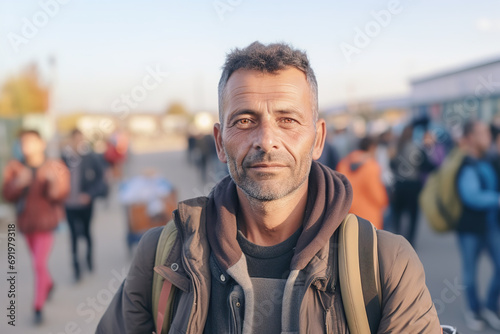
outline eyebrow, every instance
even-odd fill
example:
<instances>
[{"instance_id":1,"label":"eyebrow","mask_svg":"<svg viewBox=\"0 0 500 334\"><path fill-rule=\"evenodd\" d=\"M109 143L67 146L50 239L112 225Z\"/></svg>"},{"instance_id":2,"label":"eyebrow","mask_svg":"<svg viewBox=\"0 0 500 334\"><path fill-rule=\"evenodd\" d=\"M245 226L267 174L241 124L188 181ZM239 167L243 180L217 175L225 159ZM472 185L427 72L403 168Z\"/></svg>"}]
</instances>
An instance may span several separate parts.
<instances>
[{"instance_id":1,"label":"eyebrow","mask_svg":"<svg viewBox=\"0 0 500 334\"><path fill-rule=\"evenodd\" d=\"M275 112L282 115L289 115L294 116L301 119L304 117L303 114L294 108L289 108L291 109L280 109Z\"/></svg>"},{"instance_id":2,"label":"eyebrow","mask_svg":"<svg viewBox=\"0 0 500 334\"><path fill-rule=\"evenodd\" d=\"M227 120L228 122L229 123L230 123L237 117L243 114L252 115L252 116L256 116L259 114L255 111L250 109L242 109L236 111L229 116Z\"/></svg>"}]
</instances>

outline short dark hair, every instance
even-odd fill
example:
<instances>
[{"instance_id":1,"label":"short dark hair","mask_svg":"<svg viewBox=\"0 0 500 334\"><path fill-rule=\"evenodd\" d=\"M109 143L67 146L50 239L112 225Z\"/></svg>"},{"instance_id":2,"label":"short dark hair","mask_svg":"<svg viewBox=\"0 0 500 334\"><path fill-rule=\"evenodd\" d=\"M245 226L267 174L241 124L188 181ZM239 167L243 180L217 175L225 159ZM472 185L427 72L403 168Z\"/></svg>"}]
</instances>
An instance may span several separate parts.
<instances>
[{"instance_id":1,"label":"short dark hair","mask_svg":"<svg viewBox=\"0 0 500 334\"><path fill-rule=\"evenodd\" d=\"M462 131L462 137L464 137L465 138L470 136L474 131L475 127L478 122L479 121L475 120L472 119L467 121L463 124Z\"/></svg>"},{"instance_id":2,"label":"short dark hair","mask_svg":"<svg viewBox=\"0 0 500 334\"><path fill-rule=\"evenodd\" d=\"M77 135L83 135L83 134L78 128L74 128L70 133L70 136L73 137Z\"/></svg>"},{"instance_id":3,"label":"short dark hair","mask_svg":"<svg viewBox=\"0 0 500 334\"><path fill-rule=\"evenodd\" d=\"M40 139L42 139L41 135L40 135L39 131L38 131L34 129L21 129L18 133L18 137L20 140L23 136L28 135L34 135Z\"/></svg>"},{"instance_id":4,"label":"short dark hair","mask_svg":"<svg viewBox=\"0 0 500 334\"><path fill-rule=\"evenodd\" d=\"M219 109L219 118L222 125L223 99L226 85L230 77L238 69L255 70L265 73L275 73L288 67L293 67L301 71L306 75L306 79L310 86L313 103L313 115L316 120L318 117L318 91L316 77L305 52L294 48L285 43L276 43L265 45L257 41L242 49L237 48L231 51L226 57L218 87Z\"/></svg>"},{"instance_id":5,"label":"short dark hair","mask_svg":"<svg viewBox=\"0 0 500 334\"><path fill-rule=\"evenodd\" d=\"M368 136L366 136L360 140L358 146L360 150L365 151L365 152L370 150L372 147L377 145L377 141L374 137Z\"/></svg>"},{"instance_id":6,"label":"short dark hair","mask_svg":"<svg viewBox=\"0 0 500 334\"><path fill-rule=\"evenodd\" d=\"M492 138L495 142L500 134L500 128L493 124L491 124L490 127Z\"/></svg>"}]
</instances>

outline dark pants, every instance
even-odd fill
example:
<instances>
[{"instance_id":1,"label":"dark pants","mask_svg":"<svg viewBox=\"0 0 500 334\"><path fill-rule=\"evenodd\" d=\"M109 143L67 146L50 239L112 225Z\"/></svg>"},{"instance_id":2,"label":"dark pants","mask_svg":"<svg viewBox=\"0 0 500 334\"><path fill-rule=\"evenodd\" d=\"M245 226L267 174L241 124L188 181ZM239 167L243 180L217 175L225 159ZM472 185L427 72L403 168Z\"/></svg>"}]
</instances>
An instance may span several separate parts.
<instances>
[{"instance_id":1,"label":"dark pants","mask_svg":"<svg viewBox=\"0 0 500 334\"><path fill-rule=\"evenodd\" d=\"M422 186L421 181L398 181L395 186L395 189L393 195L393 200L391 204L393 219L392 218L394 232L402 235L414 246L416 231L418 220L418 211L419 213L418 199ZM402 226L402 217L405 212L408 213L409 219L409 226L407 231L403 231Z\"/></svg>"},{"instance_id":2,"label":"dark pants","mask_svg":"<svg viewBox=\"0 0 500 334\"><path fill-rule=\"evenodd\" d=\"M87 264L90 270L92 270L92 240L90 232L90 227L93 209L93 205L91 204L82 208L66 208L66 216L70 230L73 262L75 272L75 276L78 280L80 276L80 268L78 258L78 237L83 236L87 242Z\"/></svg>"},{"instance_id":3,"label":"dark pants","mask_svg":"<svg viewBox=\"0 0 500 334\"><path fill-rule=\"evenodd\" d=\"M487 233L482 234L458 232L458 240L462 257L462 269L463 281L466 293L468 306L470 310L476 313L484 306L495 312L498 312L498 304L500 296L500 227L497 221L489 221ZM477 268L479 261L479 257L483 250L487 250L493 262L493 276L487 294L485 305L482 305L478 297Z\"/></svg>"}]
</instances>

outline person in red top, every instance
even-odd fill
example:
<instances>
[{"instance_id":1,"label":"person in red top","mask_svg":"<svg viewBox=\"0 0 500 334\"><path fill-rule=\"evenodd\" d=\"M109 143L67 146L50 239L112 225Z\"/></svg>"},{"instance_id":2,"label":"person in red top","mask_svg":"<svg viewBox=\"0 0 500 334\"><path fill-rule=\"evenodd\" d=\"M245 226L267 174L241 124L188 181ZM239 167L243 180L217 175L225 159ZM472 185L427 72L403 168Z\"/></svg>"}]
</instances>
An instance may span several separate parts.
<instances>
[{"instance_id":1,"label":"person in red top","mask_svg":"<svg viewBox=\"0 0 500 334\"><path fill-rule=\"evenodd\" d=\"M365 137L360 141L358 150L354 151L341 160L337 166L337 170L346 176L351 183L353 190L353 200L350 212L362 217L368 218L377 229L383 229L383 213L388 204L388 197L386 189L381 178L381 168L375 158L375 153L377 145L376 140L370 137Z\"/></svg>"},{"instance_id":2,"label":"person in red top","mask_svg":"<svg viewBox=\"0 0 500 334\"><path fill-rule=\"evenodd\" d=\"M20 133L21 149L24 157L23 161L15 160L10 161L5 168L3 177L2 194L6 200L16 204L17 227L25 237L31 253L35 276L35 296L34 300L35 324L40 324L42 320L42 308L53 286L53 282L48 269L48 259L53 243L53 231L63 216L63 209L62 204L69 191L69 171L61 161L48 159L45 155L45 143L38 132L34 130L25 130Z\"/></svg>"}]
</instances>

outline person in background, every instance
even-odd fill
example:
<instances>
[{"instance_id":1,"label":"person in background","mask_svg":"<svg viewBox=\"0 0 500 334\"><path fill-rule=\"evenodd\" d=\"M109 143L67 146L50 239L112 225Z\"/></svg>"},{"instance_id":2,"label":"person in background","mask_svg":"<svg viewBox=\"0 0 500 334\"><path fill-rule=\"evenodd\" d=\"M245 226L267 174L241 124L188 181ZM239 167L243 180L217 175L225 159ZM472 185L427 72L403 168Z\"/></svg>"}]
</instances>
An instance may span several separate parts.
<instances>
[{"instance_id":1,"label":"person in background","mask_svg":"<svg viewBox=\"0 0 500 334\"><path fill-rule=\"evenodd\" d=\"M79 281L81 277L81 270L78 258L78 236L83 235L87 242L87 251L86 260L89 271L93 270L92 240L90 229L94 201L97 197L105 195L108 187L105 181L103 165L96 154L92 150L88 141L86 141L81 131L75 129L71 132L69 145L64 147L62 157L64 162L69 169L71 177L71 191L65 204L66 208L66 216L70 230L74 273L75 280Z\"/></svg>"},{"instance_id":2,"label":"person in background","mask_svg":"<svg viewBox=\"0 0 500 334\"><path fill-rule=\"evenodd\" d=\"M423 186L422 178L422 174L429 172L434 168L425 151L418 146L413 140L413 134L414 126L410 124L405 127L398 141L396 149L396 154L394 158L391 162L395 178L395 184L393 198L391 205L393 218L392 221L394 232L405 236L410 243L415 247L415 239L417 227L419 210L418 205L418 200L420 192ZM404 213L408 213L409 217L409 227L407 231L402 229L402 218Z\"/></svg>"},{"instance_id":3,"label":"person in background","mask_svg":"<svg viewBox=\"0 0 500 334\"><path fill-rule=\"evenodd\" d=\"M4 171L2 189L2 195L8 201L16 204L17 227L25 237L30 251L35 275L34 320L37 325L43 322L42 309L54 287L54 283L48 268L48 260L53 244L53 232L63 217L63 202L69 191L69 172L62 162L57 160L47 159L45 155L45 143L38 132L34 130L22 130L19 135L21 151L23 155L23 162L16 159L9 162Z\"/></svg>"},{"instance_id":4,"label":"person in background","mask_svg":"<svg viewBox=\"0 0 500 334\"><path fill-rule=\"evenodd\" d=\"M431 163L436 166L440 166L444 160L446 156L446 150L444 144L439 142L435 135L432 131L428 130L423 134L423 147Z\"/></svg>"},{"instance_id":5,"label":"person in background","mask_svg":"<svg viewBox=\"0 0 500 334\"><path fill-rule=\"evenodd\" d=\"M108 163L110 168L113 179L120 180L123 176L124 173L123 168L124 165L127 160L129 151L129 139L127 135L124 131L117 130L110 136L106 144L107 145L106 150L103 155L104 160Z\"/></svg>"},{"instance_id":6,"label":"person in background","mask_svg":"<svg viewBox=\"0 0 500 334\"><path fill-rule=\"evenodd\" d=\"M350 212L362 217L366 217L378 229L383 229L383 213L388 204L388 198L385 186L382 181L381 169L378 163L374 158L377 147L377 143L375 139L371 137L365 137L360 140L359 149L351 153L339 162L337 169L340 173L344 174L351 183L353 190L353 201L351 207Z\"/></svg>"},{"instance_id":7,"label":"person in background","mask_svg":"<svg viewBox=\"0 0 500 334\"><path fill-rule=\"evenodd\" d=\"M336 148L333 144L333 139L331 133L331 131L327 131L327 133L324 146L323 151L318 161L319 162L332 169L332 170L336 170L337 166L339 162L340 158L339 154Z\"/></svg>"},{"instance_id":8,"label":"person in background","mask_svg":"<svg viewBox=\"0 0 500 334\"><path fill-rule=\"evenodd\" d=\"M394 137L393 134L392 129L389 128L378 136L377 147L375 153L375 157L377 161L381 168L382 177L382 181L386 187L390 187L394 181L394 177L393 172L390 166L390 160L394 157L395 153Z\"/></svg>"},{"instance_id":9,"label":"person in background","mask_svg":"<svg viewBox=\"0 0 500 334\"><path fill-rule=\"evenodd\" d=\"M346 156L355 149L355 145L358 139L352 132L352 128L348 127L335 129L333 137L332 144L335 148L338 154L340 160Z\"/></svg>"},{"instance_id":10,"label":"person in background","mask_svg":"<svg viewBox=\"0 0 500 334\"><path fill-rule=\"evenodd\" d=\"M457 179L457 187L463 207L462 215L458 223L457 232L459 247L461 252L463 269L463 280L466 290L467 309L465 313L466 324L472 330L479 331L483 330L485 320L493 329L500 330L500 319L498 305L500 294L500 227L498 211L500 203L500 194L498 190L499 180L491 163L484 159L491 144L491 136L488 126L482 122L476 121L468 121L463 128L462 145L467 155L459 171ZM479 255L486 248L493 262L494 272L484 305L480 303L478 296L476 276L479 259Z\"/></svg>"},{"instance_id":11,"label":"person in background","mask_svg":"<svg viewBox=\"0 0 500 334\"><path fill-rule=\"evenodd\" d=\"M388 128L378 136L378 145L375 154L375 158L381 169L381 178L386 190L389 199L389 203L383 214L383 228L387 230L392 230L392 212L390 204L394 189L394 176L390 164L391 159L395 156L395 151L394 136L391 128Z\"/></svg>"}]
</instances>

